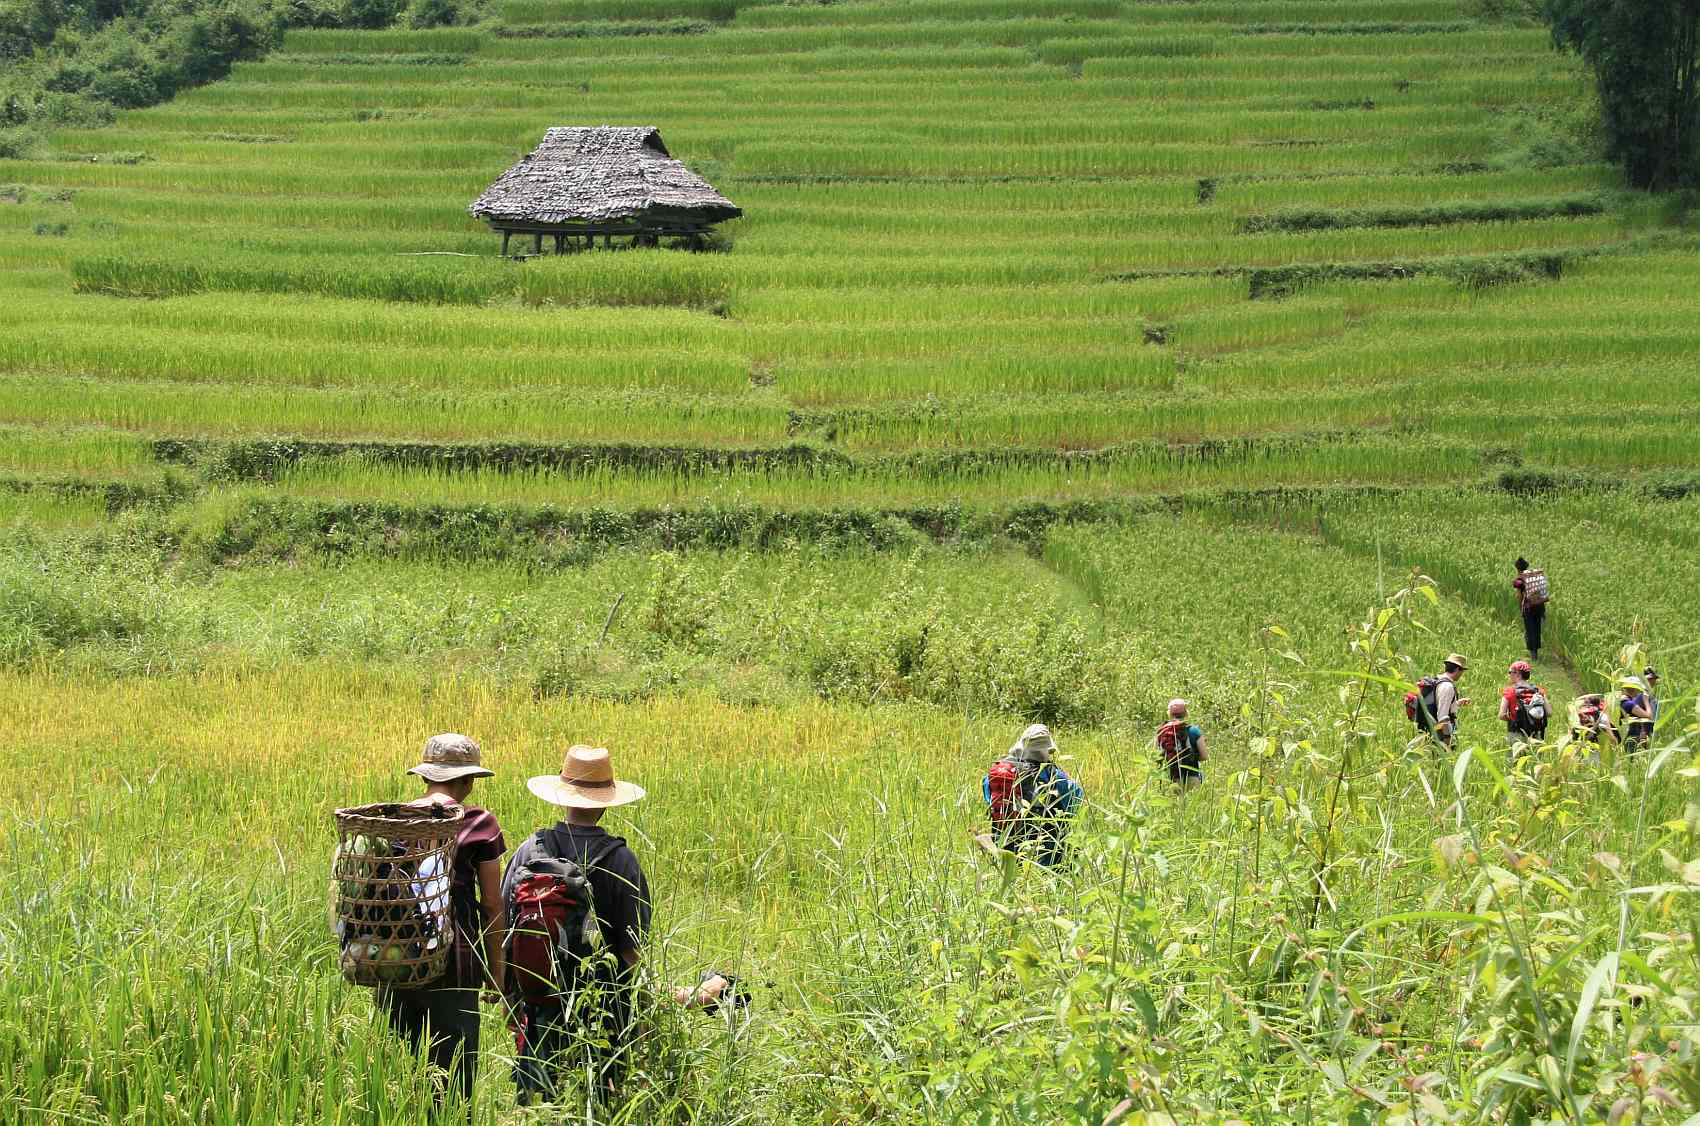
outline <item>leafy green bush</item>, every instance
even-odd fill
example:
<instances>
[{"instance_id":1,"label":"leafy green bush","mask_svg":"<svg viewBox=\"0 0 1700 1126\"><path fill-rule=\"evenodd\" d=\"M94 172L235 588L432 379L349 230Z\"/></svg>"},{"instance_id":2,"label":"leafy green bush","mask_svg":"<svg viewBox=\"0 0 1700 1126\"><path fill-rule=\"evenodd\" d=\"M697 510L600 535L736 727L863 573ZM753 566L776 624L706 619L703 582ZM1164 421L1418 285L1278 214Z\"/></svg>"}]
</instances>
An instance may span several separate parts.
<instances>
[{"instance_id":1,"label":"leafy green bush","mask_svg":"<svg viewBox=\"0 0 1700 1126\"><path fill-rule=\"evenodd\" d=\"M460 23L462 19L462 10L457 0L415 0L406 8L406 23L410 28L421 29L450 26Z\"/></svg>"}]
</instances>

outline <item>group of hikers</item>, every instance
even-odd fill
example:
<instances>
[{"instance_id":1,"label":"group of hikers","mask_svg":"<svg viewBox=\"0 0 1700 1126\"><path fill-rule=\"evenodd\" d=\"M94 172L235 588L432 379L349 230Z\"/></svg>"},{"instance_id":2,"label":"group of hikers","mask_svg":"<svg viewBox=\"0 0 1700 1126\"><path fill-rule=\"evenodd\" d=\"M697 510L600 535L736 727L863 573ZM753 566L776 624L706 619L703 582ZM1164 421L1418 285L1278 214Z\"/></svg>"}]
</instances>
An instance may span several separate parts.
<instances>
[{"instance_id":1,"label":"group of hikers","mask_svg":"<svg viewBox=\"0 0 1700 1126\"><path fill-rule=\"evenodd\" d=\"M592 1091L609 1096L619 1088L630 1045L634 1000L653 901L642 865L625 840L607 833L599 823L605 811L643 799L644 789L615 775L608 750L580 745L568 749L560 773L529 778L530 793L563 811L561 819L532 833L508 856L504 832L490 811L469 803L476 779L492 777L475 739L447 732L427 739L419 762L407 771L423 780L426 790L409 805L453 804L461 808L448 887L454 949L444 975L418 987L377 986L376 1003L395 1033L427 1057L470 1107L480 1045L480 1000L503 1007L515 1036L513 1079L519 1104L555 1099L568 1073L584 1076ZM1028 726L982 781L993 830L987 843L1053 867L1064 859L1068 825L1084 798L1084 790L1056 761L1056 744L1048 726ZM1187 719L1188 702L1176 698L1156 739L1171 780L1185 789L1200 783L1206 751L1203 733ZM695 985L672 990L672 1000L685 1008L709 1009L748 1001L732 975L710 970Z\"/></svg>"},{"instance_id":2,"label":"group of hikers","mask_svg":"<svg viewBox=\"0 0 1700 1126\"><path fill-rule=\"evenodd\" d=\"M1546 741L1553 708L1546 690L1534 682L1532 661L1538 660L1550 587L1543 571L1531 568L1527 559L1518 557L1512 586L1518 601L1529 659L1516 659L1507 666L1507 686L1501 690L1497 717L1506 727L1506 743L1514 757L1519 748ZM1660 679L1657 669L1648 664L1637 677L1628 677L1617 693L1584 693L1575 700L1570 739L1594 747L1621 745L1633 751L1649 745L1659 715L1658 687ZM1407 715L1418 728L1447 748L1455 744L1459 723L1459 710L1471 702L1459 693L1459 683L1468 668L1468 658L1453 652L1444 661L1441 673L1423 678L1406 698Z\"/></svg>"},{"instance_id":3,"label":"group of hikers","mask_svg":"<svg viewBox=\"0 0 1700 1126\"><path fill-rule=\"evenodd\" d=\"M528 790L565 813L527 838L502 865L507 842L493 815L468 803L476 779L492 776L475 741L461 734L432 736L411 773L425 780L425 793L412 804L451 803L461 806L449 907L456 939L447 974L420 988L379 987L378 1003L393 1029L455 1082L470 1106L479 1048L479 996L504 1007L517 1040L513 1076L520 1104L554 1098L568 1069L584 1076L591 1092L611 1095L619 1087L631 1036L634 997L652 910L644 869L627 843L598 825L605 811L643 799L645 790L615 775L608 750L575 744L567 751L560 773L530 778ZM1066 858L1068 828L1084 799L1084 788L1059 765L1055 739L1046 724L1032 724L986 772L981 787L991 829L976 836L988 851L1021 855L1044 867L1056 867ZM1532 676L1550 591L1544 575L1519 558L1515 582L1530 659L1511 662L1497 712L1512 751L1545 740L1552 704ZM1658 716L1657 671L1650 666L1615 697L1621 733L1604 694L1588 694L1578 700L1572 738L1596 745L1621 739L1633 748L1649 742ZM1407 713L1421 731L1448 748L1457 738L1467 657L1452 652L1436 676L1424 677L1406 699ZM1202 784L1207 753L1205 734L1190 717L1188 700L1175 698L1152 739L1158 766L1182 793ZM696 984L671 991L674 1003L704 1010L747 1001L731 975L709 970Z\"/></svg>"}]
</instances>

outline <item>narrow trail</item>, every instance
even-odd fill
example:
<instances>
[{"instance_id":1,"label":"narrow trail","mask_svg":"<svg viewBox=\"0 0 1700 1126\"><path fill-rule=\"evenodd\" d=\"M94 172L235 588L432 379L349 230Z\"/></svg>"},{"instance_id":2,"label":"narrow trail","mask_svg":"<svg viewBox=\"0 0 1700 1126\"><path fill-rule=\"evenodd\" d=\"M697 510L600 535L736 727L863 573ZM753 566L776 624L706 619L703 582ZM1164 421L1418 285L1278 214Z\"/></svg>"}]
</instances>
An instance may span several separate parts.
<instances>
[{"instance_id":1,"label":"narrow trail","mask_svg":"<svg viewBox=\"0 0 1700 1126\"><path fill-rule=\"evenodd\" d=\"M1066 591L1075 603L1090 614L1100 640L1104 638L1108 627L1103 598L1103 579L1096 569L1076 553L1059 548L1056 540L1047 535L1042 549L1037 553L1022 553L1023 560L1028 567L1041 573L1060 589Z\"/></svg>"}]
</instances>

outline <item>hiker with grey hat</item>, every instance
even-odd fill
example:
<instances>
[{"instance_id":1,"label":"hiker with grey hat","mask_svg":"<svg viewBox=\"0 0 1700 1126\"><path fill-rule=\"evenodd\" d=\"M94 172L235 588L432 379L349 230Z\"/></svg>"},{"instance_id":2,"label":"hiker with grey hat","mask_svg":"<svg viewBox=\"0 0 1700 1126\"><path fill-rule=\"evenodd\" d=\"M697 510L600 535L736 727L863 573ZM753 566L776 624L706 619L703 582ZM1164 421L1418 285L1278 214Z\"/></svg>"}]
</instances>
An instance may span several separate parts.
<instances>
[{"instance_id":1,"label":"hiker with grey hat","mask_svg":"<svg viewBox=\"0 0 1700 1126\"><path fill-rule=\"evenodd\" d=\"M606 811L643 799L643 788L615 776L608 750L576 744L567 751L559 774L531 777L527 786L535 796L566 811L564 819L533 834L513 852L501 888L510 917L508 998L517 1036L514 1079L522 1105L537 1099L556 1101L560 1075L569 1070L591 1075L591 1095L600 1099L616 1094L624 1069L644 937L651 920L651 899L645 873L624 839L608 834L599 823Z\"/></svg>"},{"instance_id":2,"label":"hiker with grey hat","mask_svg":"<svg viewBox=\"0 0 1700 1126\"><path fill-rule=\"evenodd\" d=\"M990 767L983 780L983 792L992 825L991 841L1000 848L1028 855L1042 866L1053 867L1063 860L1070 820L1083 799L1083 788L1054 762L1056 746L1050 730L1042 723L1028 726L1007 753Z\"/></svg>"},{"instance_id":3,"label":"hiker with grey hat","mask_svg":"<svg viewBox=\"0 0 1700 1126\"><path fill-rule=\"evenodd\" d=\"M504 990L505 978L500 938L506 929L500 885L502 855L507 849L499 824L487 810L467 804L475 779L494 775L482 765L479 743L464 735L445 732L426 741L419 763L407 771L425 780L425 793L410 805L455 804L464 810L448 884L454 946L446 976L422 986L407 988L378 987L377 1001L394 1031L416 1050L426 1040L429 1061L455 1079L470 1116L479 1047L479 991L486 986L493 1000Z\"/></svg>"}]
</instances>

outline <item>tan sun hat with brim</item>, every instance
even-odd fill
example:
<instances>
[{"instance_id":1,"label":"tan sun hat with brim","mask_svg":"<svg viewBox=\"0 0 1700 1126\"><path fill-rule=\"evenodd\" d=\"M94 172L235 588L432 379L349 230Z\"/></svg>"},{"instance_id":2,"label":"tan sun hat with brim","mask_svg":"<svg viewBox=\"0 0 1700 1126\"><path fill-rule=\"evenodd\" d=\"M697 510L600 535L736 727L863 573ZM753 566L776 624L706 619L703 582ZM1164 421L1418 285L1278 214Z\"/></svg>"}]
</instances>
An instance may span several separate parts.
<instances>
[{"instance_id":1,"label":"tan sun hat with brim","mask_svg":"<svg viewBox=\"0 0 1700 1126\"><path fill-rule=\"evenodd\" d=\"M474 740L459 733L443 733L431 737L425 743L420 763L407 771L433 782L446 782L466 777L492 777L494 772L482 766L480 745Z\"/></svg>"},{"instance_id":2,"label":"tan sun hat with brim","mask_svg":"<svg viewBox=\"0 0 1700 1126\"><path fill-rule=\"evenodd\" d=\"M1031 763L1050 763L1056 746L1049 728L1043 724L1034 724L1026 728L1016 743L1010 748L1009 757L1017 761Z\"/></svg>"},{"instance_id":3,"label":"tan sun hat with brim","mask_svg":"<svg viewBox=\"0 0 1700 1126\"><path fill-rule=\"evenodd\" d=\"M593 809L616 807L634 802L644 797L647 792L636 784L615 779L608 750L579 744L568 748L560 775L531 777L526 784L532 793L546 802L570 808Z\"/></svg>"},{"instance_id":4,"label":"tan sun hat with brim","mask_svg":"<svg viewBox=\"0 0 1700 1126\"><path fill-rule=\"evenodd\" d=\"M1443 663L1446 665L1455 665L1461 670L1467 671L1468 667L1468 662L1466 657L1457 653L1453 653L1448 655Z\"/></svg>"}]
</instances>

